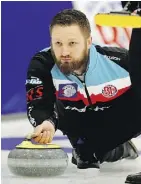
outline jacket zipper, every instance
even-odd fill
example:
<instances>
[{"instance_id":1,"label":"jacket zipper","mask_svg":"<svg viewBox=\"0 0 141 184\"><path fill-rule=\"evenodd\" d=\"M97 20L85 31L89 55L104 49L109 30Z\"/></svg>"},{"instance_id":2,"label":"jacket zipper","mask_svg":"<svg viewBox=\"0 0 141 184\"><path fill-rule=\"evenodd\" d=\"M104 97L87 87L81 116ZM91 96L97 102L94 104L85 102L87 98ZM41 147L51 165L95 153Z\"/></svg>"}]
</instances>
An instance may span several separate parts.
<instances>
[{"instance_id":1,"label":"jacket zipper","mask_svg":"<svg viewBox=\"0 0 141 184\"><path fill-rule=\"evenodd\" d=\"M81 81L85 89L86 94L88 99L89 105L92 106L92 104L89 93L86 86L85 82L83 82Z\"/></svg>"},{"instance_id":2,"label":"jacket zipper","mask_svg":"<svg viewBox=\"0 0 141 184\"><path fill-rule=\"evenodd\" d=\"M91 101L89 93L86 86L85 79L85 74L84 77L84 81L83 81L77 76L78 75L72 74L78 78L78 79L83 85L85 89L85 92L87 96L88 100L90 106L92 106L92 101Z\"/></svg>"}]
</instances>

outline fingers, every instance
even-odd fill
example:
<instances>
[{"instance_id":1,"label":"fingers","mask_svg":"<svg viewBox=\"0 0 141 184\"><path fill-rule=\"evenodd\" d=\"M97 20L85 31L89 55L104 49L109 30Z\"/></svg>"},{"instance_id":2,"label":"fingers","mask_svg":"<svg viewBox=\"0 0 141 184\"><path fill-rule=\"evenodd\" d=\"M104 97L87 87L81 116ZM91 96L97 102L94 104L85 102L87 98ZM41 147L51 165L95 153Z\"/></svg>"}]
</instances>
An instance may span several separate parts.
<instances>
[{"instance_id":1,"label":"fingers","mask_svg":"<svg viewBox=\"0 0 141 184\"><path fill-rule=\"evenodd\" d=\"M42 137L39 142L40 143L45 144L49 143L50 132L48 131L44 131Z\"/></svg>"},{"instance_id":2,"label":"fingers","mask_svg":"<svg viewBox=\"0 0 141 184\"><path fill-rule=\"evenodd\" d=\"M34 141L38 143L43 144L51 143L51 142L53 138L53 133L52 133L49 131L43 131L43 133L41 133L36 137L33 138Z\"/></svg>"},{"instance_id":3,"label":"fingers","mask_svg":"<svg viewBox=\"0 0 141 184\"><path fill-rule=\"evenodd\" d=\"M33 138L33 139L36 143L40 143L40 141L42 137L42 134L44 133L42 133L36 137Z\"/></svg>"},{"instance_id":4,"label":"fingers","mask_svg":"<svg viewBox=\"0 0 141 184\"><path fill-rule=\"evenodd\" d=\"M42 123L43 124L37 126L34 130L34 133L32 135L33 140L38 143L43 144L51 143L55 132L54 126L49 122L46 122Z\"/></svg>"},{"instance_id":5,"label":"fingers","mask_svg":"<svg viewBox=\"0 0 141 184\"><path fill-rule=\"evenodd\" d=\"M51 143L53 139L54 136L54 132L50 132L50 136L48 142L49 143Z\"/></svg>"},{"instance_id":6,"label":"fingers","mask_svg":"<svg viewBox=\"0 0 141 184\"><path fill-rule=\"evenodd\" d=\"M48 143L47 140L48 138L47 131L44 131L42 134L42 136L39 142L39 143L43 144L47 144Z\"/></svg>"},{"instance_id":7,"label":"fingers","mask_svg":"<svg viewBox=\"0 0 141 184\"><path fill-rule=\"evenodd\" d=\"M34 131L32 135L33 139L35 137L42 136L40 134L42 133L43 127L39 125L40 126L37 126L34 130Z\"/></svg>"},{"instance_id":8,"label":"fingers","mask_svg":"<svg viewBox=\"0 0 141 184\"><path fill-rule=\"evenodd\" d=\"M42 144L46 143L46 139L47 133L45 130L44 132L40 134L40 135L34 138L34 141Z\"/></svg>"}]
</instances>

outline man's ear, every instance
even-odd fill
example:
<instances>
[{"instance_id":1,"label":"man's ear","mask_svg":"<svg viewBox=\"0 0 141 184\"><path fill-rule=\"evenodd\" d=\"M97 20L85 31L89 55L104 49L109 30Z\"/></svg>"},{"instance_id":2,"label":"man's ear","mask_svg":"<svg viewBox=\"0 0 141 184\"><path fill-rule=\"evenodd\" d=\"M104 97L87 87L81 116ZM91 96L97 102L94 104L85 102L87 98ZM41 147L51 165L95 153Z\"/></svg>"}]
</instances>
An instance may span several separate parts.
<instances>
[{"instance_id":1,"label":"man's ear","mask_svg":"<svg viewBox=\"0 0 141 184\"><path fill-rule=\"evenodd\" d=\"M87 47L89 50L92 44L92 36L90 36L87 40Z\"/></svg>"}]
</instances>

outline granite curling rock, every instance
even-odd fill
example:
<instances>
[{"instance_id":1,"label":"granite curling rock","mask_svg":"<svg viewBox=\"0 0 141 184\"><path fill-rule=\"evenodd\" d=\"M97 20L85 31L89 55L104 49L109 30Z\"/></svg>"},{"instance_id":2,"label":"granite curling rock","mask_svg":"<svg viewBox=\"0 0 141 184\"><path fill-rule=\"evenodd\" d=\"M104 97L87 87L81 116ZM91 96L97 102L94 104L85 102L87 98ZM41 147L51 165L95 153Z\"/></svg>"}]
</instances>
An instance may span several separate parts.
<instances>
[{"instance_id":1,"label":"granite curling rock","mask_svg":"<svg viewBox=\"0 0 141 184\"><path fill-rule=\"evenodd\" d=\"M68 156L59 145L51 144L44 145L34 144L31 141L31 139L26 138L21 144L17 145L15 149L11 151L10 152L8 156L8 165L9 169L13 174L21 176L36 177L49 177L56 176L60 175L64 173L68 165Z\"/></svg>"}]
</instances>

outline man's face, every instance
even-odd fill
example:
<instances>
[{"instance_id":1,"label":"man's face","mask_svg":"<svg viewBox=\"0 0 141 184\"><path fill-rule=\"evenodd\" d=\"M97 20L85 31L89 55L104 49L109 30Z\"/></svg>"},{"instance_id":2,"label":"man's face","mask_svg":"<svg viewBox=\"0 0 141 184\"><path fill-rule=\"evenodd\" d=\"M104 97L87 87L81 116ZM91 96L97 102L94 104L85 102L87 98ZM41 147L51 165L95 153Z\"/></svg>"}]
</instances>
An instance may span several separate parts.
<instances>
[{"instance_id":1,"label":"man's face","mask_svg":"<svg viewBox=\"0 0 141 184\"><path fill-rule=\"evenodd\" d=\"M85 38L84 34L81 31L78 25L64 26L57 25L53 27L51 35L51 48L52 54L54 58L57 65L64 74L69 74L76 70L79 70L81 66L82 66L87 62L88 58L88 53L91 43L91 37L89 38Z\"/></svg>"}]
</instances>

